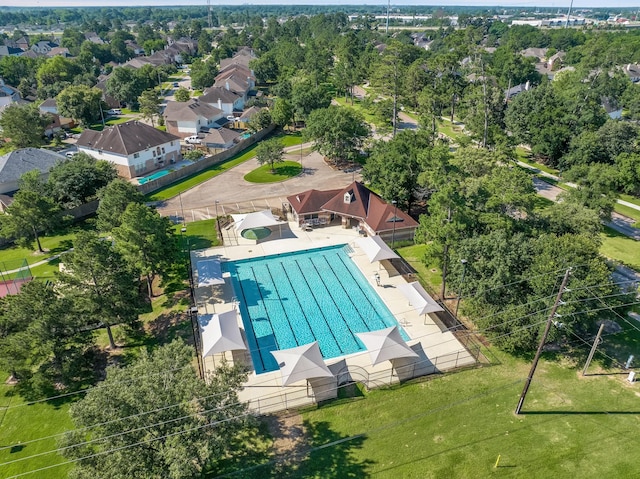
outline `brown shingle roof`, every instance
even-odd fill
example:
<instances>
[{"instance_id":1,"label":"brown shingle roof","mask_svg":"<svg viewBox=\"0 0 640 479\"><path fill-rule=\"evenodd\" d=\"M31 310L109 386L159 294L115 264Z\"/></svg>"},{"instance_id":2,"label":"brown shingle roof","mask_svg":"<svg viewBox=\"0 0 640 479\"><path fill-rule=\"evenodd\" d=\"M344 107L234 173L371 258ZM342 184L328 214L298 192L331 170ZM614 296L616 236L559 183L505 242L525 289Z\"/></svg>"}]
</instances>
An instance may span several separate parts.
<instances>
[{"instance_id":1,"label":"brown shingle roof","mask_svg":"<svg viewBox=\"0 0 640 479\"><path fill-rule=\"evenodd\" d=\"M322 206L343 190L338 189L325 191L323 191L312 189L298 194L287 197L287 200L293 209L297 214L305 214L316 213L322 211Z\"/></svg>"},{"instance_id":2,"label":"brown shingle roof","mask_svg":"<svg viewBox=\"0 0 640 479\"><path fill-rule=\"evenodd\" d=\"M215 144L224 145L229 143L240 136L238 132L225 128L220 128L218 129L210 129L208 133L202 141L206 144Z\"/></svg>"},{"instance_id":3,"label":"brown shingle roof","mask_svg":"<svg viewBox=\"0 0 640 479\"><path fill-rule=\"evenodd\" d=\"M119 124L105 128L102 132L88 129L84 130L77 142L77 147L84 147L127 156L145 149L158 146L169 142L179 140L179 137L159 130L143 123L136 121L130 121L125 123Z\"/></svg>"},{"instance_id":4,"label":"brown shingle roof","mask_svg":"<svg viewBox=\"0 0 640 479\"><path fill-rule=\"evenodd\" d=\"M232 103L238 100L241 97L235 93L224 88L219 86L215 86L205 90L205 94L197 98L201 101L210 104L217 104L219 99L224 103Z\"/></svg>"},{"instance_id":5,"label":"brown shingle roof","mask_svg":"<svg viewBox=\"0 0 640 479\"><path fill-rule=\"evenodd\" d=\"M201 117L211 120L222 115L223 111L205 102L201 102L197 99L191 99L186 102L176 102L168 101L164 114L163 114L167 121L194 121L200 117Z\"/></svg>"},{"instance_id":6,"label":"brown shingle roof","mask_svg":"<svg viewBox=\"0 0 640 479\"><path fill-rule=\"evenodd\" d=\"M322 209L336 213L343 214L363 220L367 217L367 212L369 208L369 202L372 192L361 183L354 182L342 190L333 198L323 205ZM350 202L345 203L344 198L348 192L351 196Z\"/></svg>"}]
</instances>

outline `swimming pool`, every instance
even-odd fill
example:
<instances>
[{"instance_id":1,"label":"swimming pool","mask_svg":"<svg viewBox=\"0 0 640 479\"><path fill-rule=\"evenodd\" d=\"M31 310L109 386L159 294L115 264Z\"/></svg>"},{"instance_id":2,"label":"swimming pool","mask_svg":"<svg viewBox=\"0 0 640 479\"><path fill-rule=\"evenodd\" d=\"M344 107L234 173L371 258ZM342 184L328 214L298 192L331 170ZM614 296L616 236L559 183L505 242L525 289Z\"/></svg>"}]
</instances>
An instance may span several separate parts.
<instances>
[{"instance_id":1,"label":"swimming pool","mask_svg":"<svg viewBox=\"0 0 640 479\"><path fill-rule=\"evenodd\" d=\"M234 290L240 304L240 310L255 370L258 374L279 369L270 351L291 348L317 340L324 359L338 357L364 350L364 345L356 338L355 333L378 330L399 324L349 256L345 245L336 246L222 263L223 270L230 273ZM405 332L400 328L403 339L409 339Z\"/></svg>"},{"instance_id":2,"label":"swimming pool","mask_svg":"<svg viewBox=\"0 0 640 479\"><path fill-rule=\"evenodd\" d=\"M167 175L171 172L170 171L165 169L166 170L161 170L154 173L148 176L143 177L138 179L138 183L140 184L144 184L148 182L152 181Z\"/></svg>"}]
</instances>

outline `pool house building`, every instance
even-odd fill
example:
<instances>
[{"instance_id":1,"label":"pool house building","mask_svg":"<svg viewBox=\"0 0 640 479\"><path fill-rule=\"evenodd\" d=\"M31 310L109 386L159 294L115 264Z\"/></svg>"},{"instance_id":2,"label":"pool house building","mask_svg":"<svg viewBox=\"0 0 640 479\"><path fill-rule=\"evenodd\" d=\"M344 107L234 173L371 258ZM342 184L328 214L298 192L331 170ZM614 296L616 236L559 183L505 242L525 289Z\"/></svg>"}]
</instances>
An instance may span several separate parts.
<instances>
[{"instance_id":1,"label":"pool house building","mask_svg":"<svg viewBox=\"0 0 640 479\"><path fill-rule=\"evenodd\" d=\"M339 220L342 227L346 229L355 229L364 235L373 236L380 236L389 242L393 237L396 241L413 239L418 223L406 213L392 204L387 203L383 199L360 182L355 181L343 189L328 190L322 191L313 189L288 197L285 206L294 221L302 228L306 228L331 224Z\"/></svg>"}]
</instances>

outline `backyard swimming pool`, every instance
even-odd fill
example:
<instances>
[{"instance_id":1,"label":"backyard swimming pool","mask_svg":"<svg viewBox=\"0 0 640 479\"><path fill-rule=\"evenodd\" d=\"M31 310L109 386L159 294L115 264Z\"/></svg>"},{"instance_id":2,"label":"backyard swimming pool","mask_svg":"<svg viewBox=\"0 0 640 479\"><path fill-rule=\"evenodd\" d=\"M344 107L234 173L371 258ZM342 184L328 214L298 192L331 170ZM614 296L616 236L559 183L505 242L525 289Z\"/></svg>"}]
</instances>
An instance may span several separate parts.
<instances>
[{"instance_id":1,"label":"backyard swimming pool","mask_svg":"<svg viewBox=\"0 0 640 479\"><path fill-rule=\"evenodd\" d=\"M324 359L342 356L364 350L364 346L354 333L378 330L399 324L349 256L346 245L335 246L222 263L223 271L228 271L231 275L233 287L240 304L240 310L255 370L258 374L279 369L270 351L290 348L309 343L317 340ZM408 340L406 333L399 327L403 339Z\"/></svg>"},{"instance_id":2,"label":"backyard swimming pool","mask_svg":"<svg viewBox=\"0 0 640 479\"><path fill-rule=\"evenodd\" d=\"M140 184L144 184L148 182L152 181L167 175L171 172L170 171L165 169L166 170L160 170L148 176L143 177L138 179L138 183Z\"/></svg>"}]
</instances>

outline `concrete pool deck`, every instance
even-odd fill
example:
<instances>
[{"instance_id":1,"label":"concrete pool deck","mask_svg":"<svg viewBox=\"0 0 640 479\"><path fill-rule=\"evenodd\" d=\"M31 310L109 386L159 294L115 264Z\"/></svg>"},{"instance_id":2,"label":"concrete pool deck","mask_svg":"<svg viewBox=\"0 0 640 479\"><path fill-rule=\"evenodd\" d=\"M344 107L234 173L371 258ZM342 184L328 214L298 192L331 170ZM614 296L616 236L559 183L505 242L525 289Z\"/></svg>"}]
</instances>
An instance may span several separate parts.
<instances>
[{"instance_id":1,"label":"concrete pool deck","mask_svg":"<svg viewBox=\"0 0 640 479\"><path fill-rule=\"evenodd\" d=\"M355 230L347 230L337 226L330 226L303 232L294 222L282 227L282 235L275 231L272 236L257 243L239 237L237 245L229 245L191 252L193 265L200 259L218 256L222 260L236 260L343 244L349 244L353 250L349 255L411 339L406 343L420 356L419 360L400 359L371 366L370 354L366 351L324 361L338 379L321 378L283 387L279 371L255 374L248 350L228 352L224 355L228 361L239 361L252 368L247 383L239 394L240 400L249 402L251 410L264 413L312 404L317 400L335 397L337 383L354 380L364 382L369 386L389 384L413 377L474 364L476 360L463 344L432 315L419 315L396 286L407 281L399 274L390 276L387 270L377 263L371 263L355 241L360 237ZM196 288L195 294L199 314L222 313L236 308L235 295L229 278L225 278L225 285ZM203 362L205 371L212 371L222 358L222 354L205 357ZM374 276L377 272L380 276L380 286L376 286ZM238 313L239 328L244 332L243 320Z\"/></svg>"}]
</instances>

